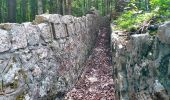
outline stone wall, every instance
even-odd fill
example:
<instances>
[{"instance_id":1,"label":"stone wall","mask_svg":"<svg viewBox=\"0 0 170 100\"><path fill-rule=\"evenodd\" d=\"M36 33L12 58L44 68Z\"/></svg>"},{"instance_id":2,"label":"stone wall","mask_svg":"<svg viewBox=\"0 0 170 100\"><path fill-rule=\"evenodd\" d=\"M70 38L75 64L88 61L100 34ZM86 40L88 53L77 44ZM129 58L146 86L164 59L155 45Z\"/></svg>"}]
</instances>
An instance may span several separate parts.
<instances>
[{"instance_id":1,"label":"stone wall","mask_svg":"<svg viewBox=\"0 0 170 100\"><path fill-rule=\"evenodd\" d=\"M131 36L127 36L120 32L113 32L112 37L113 55L114 69L114 77L116 81L117 85L116 86L117 100L169 100L170 98L170 44L170 22L164 24L159 27L158 34L155 36L151 36L148 34L136 34ZM129 38L131 39L127 39L127 37Z\"/></svg>"},{"instance_id":2,"label":"stone wall","mask_svg":"<svg viewBox=\"0 0 170 100\"><path fill-rule=\"evenodd\" d=\"M45 100L47 99L52 100L55 98L62 98L66 91L72 87L75 83L81 73L83 69L83 64L88 56L90 51L94 45L98 30L99 26L99 16L91 14L81 17L74 17L70 15L63 16L56 14L44 14L42 15L38 15L33 22L28 22L20 24L14 23L6 23L0 24L0 100L18 100L22 99L29 100L42 100L42 98Z\"/></svg>"}]
</instances>

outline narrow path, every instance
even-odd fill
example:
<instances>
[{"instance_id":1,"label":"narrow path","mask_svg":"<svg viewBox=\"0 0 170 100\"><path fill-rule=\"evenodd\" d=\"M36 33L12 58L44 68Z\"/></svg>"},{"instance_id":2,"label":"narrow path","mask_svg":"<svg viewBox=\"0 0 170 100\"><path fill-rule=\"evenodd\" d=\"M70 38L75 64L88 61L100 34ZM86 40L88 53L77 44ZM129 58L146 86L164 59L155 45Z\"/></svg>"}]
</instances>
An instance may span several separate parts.
<instances>
[{"instance_id":1,"label":"narrow path","mask_svg":"<svg viewBox=\"0 0 170 100\"><path fill-rule=\"evenodd\" d=\"M98 38L93 51L92 50L92 54L87 61L86 65L85 66L85 70L84 72L75 86L70 92L68 92L65 98L67 100L115 100L115 96L114 91L115 91L114 86L114 82L112 78L112 74L113 70L111 62L111 56L109 39L110 39L109 27L101 27Z\"/></svg>"}]
</instances>

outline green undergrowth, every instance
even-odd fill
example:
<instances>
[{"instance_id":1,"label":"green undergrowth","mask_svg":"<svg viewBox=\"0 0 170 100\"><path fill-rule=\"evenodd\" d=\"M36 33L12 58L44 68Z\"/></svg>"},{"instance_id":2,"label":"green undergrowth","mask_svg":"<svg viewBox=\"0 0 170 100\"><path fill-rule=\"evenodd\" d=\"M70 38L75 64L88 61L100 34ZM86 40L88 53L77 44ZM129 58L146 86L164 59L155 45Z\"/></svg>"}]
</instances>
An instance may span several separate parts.
<instances>
[{"instance_id":1,"label":"green undergrowth","mask_svg":"<svg viewBox=\"0 0 170 100\"><path fill-rule=\"evenodd\" d=\"M145 24L149 23L149 22L154 16L158 16L157 15L156 11L148 12L139 11L133 10L129 10L131 11L124 12L120 17L119 15L118 19L113 21L114 24L115 22L116 26L114 29L119 30L128 30L126 31L136 30L138 29Z\"/></svg>"},{"instance_id":2,"label":"green undergrowth","mask_svg":"<svg viewBox=\"0 0 170 100\"><path fill-rule=\"evenodd\" d=\"M149 4L148 5L143 2L138 2L138 0L131 0L127 6L127 7L124 8L127 10L123 12L122 13L116 20L113 20L113 23L117 26L112 29L117 30L124 30L132 32L132 31L136 31L142 28L143 28L143 26L147 29L146 27L150 25L153 25L162 23L170 20L170 0L149 0ZM152 32L150 33L154 33L156 32ZM129 8L130 9L127 9L125 8Z\"/></svg>"}]
</instances>

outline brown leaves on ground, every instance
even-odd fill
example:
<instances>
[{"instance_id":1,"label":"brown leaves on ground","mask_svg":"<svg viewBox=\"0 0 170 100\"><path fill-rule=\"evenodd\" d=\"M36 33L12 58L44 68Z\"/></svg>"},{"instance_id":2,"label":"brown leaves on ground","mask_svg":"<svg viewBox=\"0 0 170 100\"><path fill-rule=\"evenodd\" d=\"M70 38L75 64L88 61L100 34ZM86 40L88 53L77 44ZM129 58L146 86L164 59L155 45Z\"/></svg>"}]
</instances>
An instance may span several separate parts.
<instances>
[{"instance_id":1,"label":"brown leaves on ground","mask_svg":"<svg viewBox=\"0 0 170 100\"><path fill-rule=\"evenodd\" d=\"M112 78L112 74L113 70L111 63L110 48L109 37L109 28L101 28L95 47L91 55L87 61L84 72L75 86L70 92L68 92L65 98L67 100L115 100L115 95L114 82Z\"/></svg>"}]
</instances>

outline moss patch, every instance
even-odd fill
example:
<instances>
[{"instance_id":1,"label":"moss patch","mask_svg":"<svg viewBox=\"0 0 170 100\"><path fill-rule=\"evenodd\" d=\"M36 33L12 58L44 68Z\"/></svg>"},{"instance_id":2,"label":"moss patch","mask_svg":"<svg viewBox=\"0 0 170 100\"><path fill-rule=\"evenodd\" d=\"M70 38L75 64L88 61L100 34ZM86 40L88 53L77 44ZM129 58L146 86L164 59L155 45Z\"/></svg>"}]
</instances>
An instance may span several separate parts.
<instances>
[{"instance_id":1,"label":"moss patch","mask_svg":"<svg viewBox=\"0 0 170 100\"><path fill-rule=\"evenodd\" d=\"M24 100L25 94L26 93L23 93L19 95L16 97L16 100Z\"/></svg>"}]
</instances>

